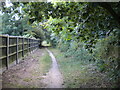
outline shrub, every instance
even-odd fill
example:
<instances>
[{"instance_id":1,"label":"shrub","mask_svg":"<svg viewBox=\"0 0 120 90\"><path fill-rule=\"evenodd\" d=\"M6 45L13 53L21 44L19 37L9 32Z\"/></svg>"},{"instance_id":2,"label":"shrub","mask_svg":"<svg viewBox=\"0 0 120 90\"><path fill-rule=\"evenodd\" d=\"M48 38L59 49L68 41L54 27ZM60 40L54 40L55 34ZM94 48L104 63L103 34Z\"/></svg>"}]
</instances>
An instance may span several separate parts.
<instances>
[{"instance_id":1,"label":"shrub","mask_svg":"<svg viewBox=\"0 0 120 90\"><path fill-rule=\"evenodd\" d=\"M68 48L69 50L70 43L68 42L63 42L59 44L58 47L59 48L61 52L67 52Z\"/></svg>"},{"instance_id":2,"label":"shrub","mask_svg":"<svg viewBox=\"0 0 120 90\"><path fill-rule=\"evenodd\" d=\"M120 53L119 50L120 52L120 48L119 41L120 43L119 39L119 35L117 34L111 34L111 35L107 37L100 40L99 41L96 45L94 50L92 51L94 52L93 55L96 60L98 66L100 71L108 73L109 79L110 80L114 81L118 81L120 77L120 68L119 70L120 66L120 56L119 58Z\"/></svg>"}]
</instances>

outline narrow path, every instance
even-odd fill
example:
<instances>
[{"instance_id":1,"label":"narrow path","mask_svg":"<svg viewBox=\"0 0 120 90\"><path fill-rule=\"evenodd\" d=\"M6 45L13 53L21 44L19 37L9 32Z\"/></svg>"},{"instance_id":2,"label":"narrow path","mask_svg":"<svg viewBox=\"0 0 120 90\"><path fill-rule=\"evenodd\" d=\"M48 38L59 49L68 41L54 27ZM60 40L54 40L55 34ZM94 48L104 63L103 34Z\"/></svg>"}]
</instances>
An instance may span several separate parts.
<instances>
[{"instance_id":1,"label":"narrow path","mask_svg":"<svg viewBox=\"0 0 120 90\"><path fill-rule=\"evenodd\" d=\"M44 68L40 65L42 65L41 62L41 58L45 57L43 56L46 55L47 51L46 53L45 49L36 49L38 50L34 51L34 53L30 54L23 59L25 60L21 60L20 63L14 66L9 68L9 70L4 71L2 75L2 87L5 88L43 88L47 86L44 83L43 85L42 79L44 79L43 74L43 72Z\"/></svg>"},{"instance_id":2,"label":"narrow path","mask_svg":"<svg viewBox=\"0 0 120 90\"><path fill-rule=\"evenodd\" d=\"M63 88L62 83L63 85L63 79L58 67L58 65L56 59L52 53L53 52L49 51L46 47L46 49L48 52L52 60L52 67L47 74L44 80L43 79L44 84L45 82L47 86L45 87L48 88Z\"/></svg>"}]
</instances>

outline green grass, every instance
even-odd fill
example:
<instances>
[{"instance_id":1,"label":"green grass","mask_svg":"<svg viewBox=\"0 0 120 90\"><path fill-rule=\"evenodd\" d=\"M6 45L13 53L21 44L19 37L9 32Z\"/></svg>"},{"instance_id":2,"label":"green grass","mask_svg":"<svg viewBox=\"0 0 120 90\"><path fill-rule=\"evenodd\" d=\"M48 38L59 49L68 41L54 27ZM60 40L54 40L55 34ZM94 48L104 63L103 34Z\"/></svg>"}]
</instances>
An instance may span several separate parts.
<instances>
[{"instance_id":1,"label":"green grass","mask_svg":"<svg viewBox=\"0 0 120 90\"><path fill-rule=\"evenodd\" d=\"M100 78L102 77L97 76L100 74L98 73L91 73L94 72L94 67L96 67L92 64L94 63L86 63L79 60L73 60L75 59L70 57L66 58L65 58L63 54L65 53L61 53L59 50L50 48L50 49L53 53L57 59L61 73L63 74L64 83L62 84L64 84L66 88L72 88L87 87L99 87L99 85L93 85L97 82L101 84L102 79ZM93 71L90 71L90 69L93 69Z\"/></svg>"},{"instance_id":2,"label":"green grass","mask_svg":"<svg viewBox=\"0 0 120 90\"><path fill-rule=\"evenodd\" d=\"M33 79L29 78L25 78L26 79L22 79L24 80L22 81L29 82Z\"/></svg>"},{"instance_id":3,"label":"green grass","mask_svg":"<svg viewBox=\"0 0 120 90\"><path fill-rule=\"evenodd\" d=\"M39 60L41 73L44 74L48 72L51 67L52 62L51 57L50 57L48 52L46 50L44 54Z\"/></svg>"}]
</instances>

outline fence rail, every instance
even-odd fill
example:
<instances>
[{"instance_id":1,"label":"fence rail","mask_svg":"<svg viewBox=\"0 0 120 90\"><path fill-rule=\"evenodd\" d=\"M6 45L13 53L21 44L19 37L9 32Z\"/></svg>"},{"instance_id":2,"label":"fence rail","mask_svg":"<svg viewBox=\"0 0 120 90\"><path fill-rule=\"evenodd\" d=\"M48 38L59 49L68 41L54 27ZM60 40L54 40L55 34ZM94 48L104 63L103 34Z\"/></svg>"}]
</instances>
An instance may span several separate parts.
<instances>
[{"instance_id":1,"label":"fence rail","mask_svg":"<svg viewBox=\"0 0 120 90\"><path fill-rule=\"evenodd\" d=\"M8 69L12 63L14 63L18 64L20 59L24 59L25 56L30 52L30 53L34 50L39 47L40 41L41 40L28 38L16 36L2 35L0 35L0 64L1 62L0 66L0 70L1 68L4 69L2 68Z\"/></svg>"}]
</instances>

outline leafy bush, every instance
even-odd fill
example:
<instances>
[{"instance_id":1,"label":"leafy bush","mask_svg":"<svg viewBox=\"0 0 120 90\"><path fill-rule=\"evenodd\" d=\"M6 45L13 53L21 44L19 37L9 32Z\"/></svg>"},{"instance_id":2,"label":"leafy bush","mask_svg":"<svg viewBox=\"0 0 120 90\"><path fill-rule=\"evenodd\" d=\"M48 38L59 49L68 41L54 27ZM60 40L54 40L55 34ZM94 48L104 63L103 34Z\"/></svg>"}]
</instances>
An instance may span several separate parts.
<instances>
[{"instance_id":1,"label":"leafy bush","mask_svg":"<svg viewBox=\"0 0 120 90\"><path fill-rule=\"evenodd\" d=\"M64 52L64 56L66 57L70 57L74 59L76 61L81 60L79 61L88 62L92 60L93 60L93 58L92 54L89 53L87 49L84 48L84 43L76 41L71 41L69 42L64 42L60 44L59 43L59 47L60 51Z\"/></svg>"},{"instance_id":2,"label":"leafy bush","mask_svg":"<svg viewBox=\"0 0 120 90\"><path fill-rule=\"evenodd\" d=\"M71 41L69 47L69 49L65 52L64 56L65 54L65 57L69 57L73 56L76 51L78 47L78 43L75 41Z\"/></svg>"},{"instance_id":3,"label":"leafy bush","mask_svg":"<svg viewBox=\"0 0 120 90\"><path fill-rule=\"evenodd\" d=\"M60 44L58 45L60 46L58 46L61 52L65 52L69 49L70 43L68 42L64 42Z\"/></svg>"},{"instance_id":4,"label":"leafy bush","mask_svg":"<svg viewBox=\"0 0 120 90\"><path fill-rule=\"evenodd\" d=\"M92 60L93 58L91 54L83 47L82 48L78 48L74 54L74 59L76 60L80 60L84 62L88 62Z\"/></svg>"},{"instance_id":5,"label":"leafy bush","mask_svg":"<svg viewBox=\"0 0 120 90\"><path fill-rule=\"evenodd\" d=\"M120 68L119 70L120 66L120 56L119 58L120 52L119 53L120 48L119 41L120 43L119 39L120 41L120 34L118 33L120 31L118 31L114 33L113 33L109 36L100 40L99 41L96 45L95 49L92 51L94 51L93 55L96 60L98 66L100 71L105 72L107 72L109 77L110 77L109 80L115 81L119 81L120 75Z\"/></svg>"}]
</instances>

